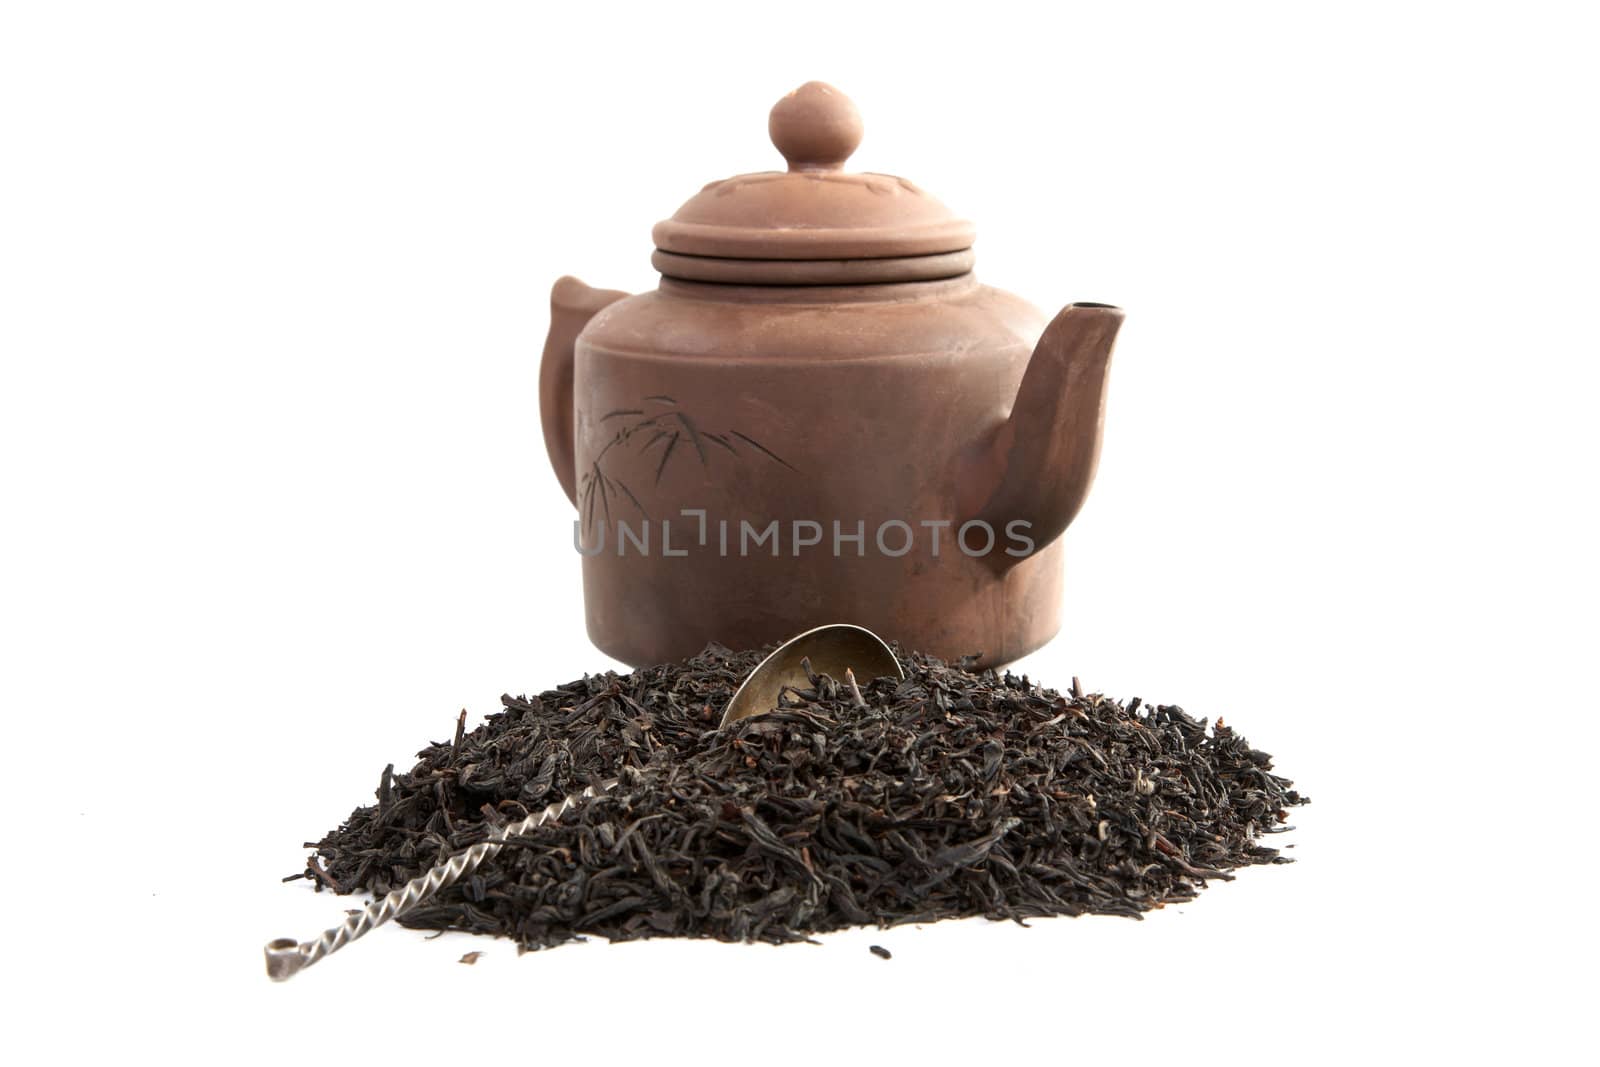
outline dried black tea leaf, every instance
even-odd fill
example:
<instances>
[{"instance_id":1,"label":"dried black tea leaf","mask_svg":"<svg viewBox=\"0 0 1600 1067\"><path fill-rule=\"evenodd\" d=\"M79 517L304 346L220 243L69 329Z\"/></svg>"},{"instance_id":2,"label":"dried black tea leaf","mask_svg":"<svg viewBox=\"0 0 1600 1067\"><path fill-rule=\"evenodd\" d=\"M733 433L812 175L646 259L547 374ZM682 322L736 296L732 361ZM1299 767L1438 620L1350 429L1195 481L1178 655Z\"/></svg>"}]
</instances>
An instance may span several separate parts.
<instances>
[{"instance_id":1,"label":"dried black tea leaf","mask_svg":"<svg viewBox=\"0 0 1600 1067\"><path fill-rule=\"evenodd\" d=\"M317 844L304 872L318 888L384 894L502 825L605 778L622 779L614 789L507 847L470 876L400 919L410 927L502 935L532 949L591 934L619 940L669 935L785 943L837 928L979 916L1012 920L1089 913L1132 915L1194 897L1205 882L1245 865L1288 862L1259 839L1284 827L1289 809L1307 802L1259 751L1219 720L1213 728L1173 706L1117 702L1074 686L1066 696L1008 673L968 670L917 654L901 654L906 679L857 679L856 688L822 674L806 691L787 690L778 709L717 729L723 707L765 650L735 653L714 645L688 661L576 680L533 697L503 697L504 708L476 728L425 748L410 772L383 770L377 805L361 807Z\"/></svg>"}]
</instances>

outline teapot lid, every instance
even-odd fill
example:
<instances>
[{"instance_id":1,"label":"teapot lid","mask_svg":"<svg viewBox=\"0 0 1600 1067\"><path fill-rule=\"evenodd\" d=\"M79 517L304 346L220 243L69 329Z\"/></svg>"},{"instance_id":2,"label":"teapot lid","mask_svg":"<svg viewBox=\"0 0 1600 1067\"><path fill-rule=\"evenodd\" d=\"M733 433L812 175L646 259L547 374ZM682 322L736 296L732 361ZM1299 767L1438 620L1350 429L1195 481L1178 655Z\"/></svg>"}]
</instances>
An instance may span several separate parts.
<instances>
[{"instance_id":1,"label":"teapot lid","mask_svg":"<svg viewBox=\"0 0 1600 1067\"><path fill-rule=\"evenodd\" d=\"M656 269L671 277L752 284L846 284L953 277L972 269L975 228L907 179L874 173L847 173L841 168L860 143L864 126L854 103L828 84L812 81L789 93L774 106L769 117L769 137L788 162L788 171L745 174L709 184L653 230Z\"/></svg>"}]
</instances>

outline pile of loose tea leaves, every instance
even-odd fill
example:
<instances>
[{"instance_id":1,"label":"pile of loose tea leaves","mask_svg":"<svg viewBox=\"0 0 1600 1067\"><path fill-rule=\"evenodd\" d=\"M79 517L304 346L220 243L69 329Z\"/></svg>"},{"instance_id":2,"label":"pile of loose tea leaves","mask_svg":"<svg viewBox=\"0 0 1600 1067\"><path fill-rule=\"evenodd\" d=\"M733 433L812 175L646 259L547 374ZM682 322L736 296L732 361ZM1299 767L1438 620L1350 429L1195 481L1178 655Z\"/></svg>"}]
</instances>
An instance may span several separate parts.
<instances>
[{"instance_id":1,"label":"pile of loose tea leaves","mask_svg":"<svg viewBox=\"0 0 1600 1067\"><path fill-rule=\"evenodd\" d=\"M385 893L500 826L595 782L619 776L618 786L509 846L470 877L404 916L406 926L500 934L533 948L592 934L616 940L672 935L781 942L851 925L888 925L969 916L1011 919L1089 913L1129 915L1193 897L1204 883L1243 865L1283 861L1258 838L1282 828L1288 809L1307 800L1271 771L1271 760L1218 720L1213 728L1176 708L1047 689L1007 673L973 671L916 654L900 656L908 677L860 684L860 698L842 681L821 674L771 712L718 730L723 706L765 651L735 653L713 645L692 660L574 681L534 697L503 697L504 708L469 733L459 721L454 741L427 746L410 772L384 771L376 799L315 845L304 875L335 891Z\"/></svg>"}]
</instances>

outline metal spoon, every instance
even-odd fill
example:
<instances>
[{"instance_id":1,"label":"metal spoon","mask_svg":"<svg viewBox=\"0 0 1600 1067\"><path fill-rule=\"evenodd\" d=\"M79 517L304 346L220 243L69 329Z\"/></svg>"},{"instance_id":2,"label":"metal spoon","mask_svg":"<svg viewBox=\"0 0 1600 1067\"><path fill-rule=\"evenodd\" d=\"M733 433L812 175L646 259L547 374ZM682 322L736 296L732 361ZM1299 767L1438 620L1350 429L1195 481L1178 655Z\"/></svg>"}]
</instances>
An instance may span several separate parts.
<instances>
[{"instance_id":1,"label":"metal spoon","mask_svg":"<svg viewBox=\"0 0 1600 1067\"><path fill-rule=\"evenodd\" d=\"M488 838L461 851L309 941L299 942L291 938L274 939L265 946L267 974L275 981L283 981L381 925L400 916L472 872L503 849L506 841L528 834L617 785L616 778L594 784L520 820L492 832ZM895 656L883 641L865 628L837 623L807 631L787 641L756 666L732 697L719 726L776 709L783 686L802 688L810 686L805 660L814 672L845 679L862 706L866 706L856 686L856 672L869 680L881 676L905 677Z\"/></svg>"}]
</instances>

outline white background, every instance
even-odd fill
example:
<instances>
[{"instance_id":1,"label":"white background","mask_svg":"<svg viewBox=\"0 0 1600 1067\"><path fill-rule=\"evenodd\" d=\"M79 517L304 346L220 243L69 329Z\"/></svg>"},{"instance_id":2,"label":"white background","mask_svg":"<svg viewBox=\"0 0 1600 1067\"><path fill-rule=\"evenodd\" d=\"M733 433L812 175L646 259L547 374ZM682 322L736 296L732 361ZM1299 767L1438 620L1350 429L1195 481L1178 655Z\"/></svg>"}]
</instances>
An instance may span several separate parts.
<instances>
[{"instance_id":1,"label":"white background","mask_svg":"<svg viewBox=\"0 0 1600 1067\"><path fill-rule=\"evenodd\" d=\"M1456 1051L1545 1062L1576 1058L1594 987L1595 536L1597 199L1595 30L1576 6L969 4L350 4L7 4L0 15L0 673L7 727L5 929L9 1040L58 1062L88 1049L237 1061L672 1062L676 1059L919 1062L1297 1062L1354 1056L1430 1061ZM1098 486L1068 537L1067 626L1022 667L1036 677L1226 716L1315 798L1296 818L1296 865L1256 869L1141 923L1105 918L852 932L809 946L593 942L520 958L508 943L385 929L281 987L263 977L261 942L316 933L351 903L277 881L300 866L301 848L371 796L380 769L519 693L612 665L586 643L566 504L542 453L535 389L549 283L565 272L609 288L650 287L649 228L710 179L781 165L764 132L771 103L813 77L853 96L868 130L853 167L907 175L979 225L979 274L1045 307L1089 299L1125 306Z\"/></svg>"}]
</instances>

